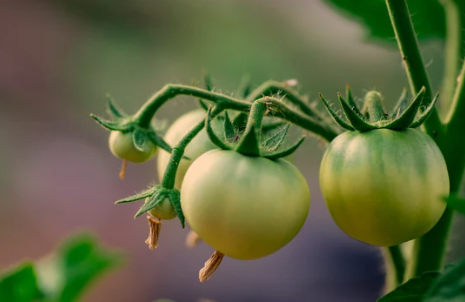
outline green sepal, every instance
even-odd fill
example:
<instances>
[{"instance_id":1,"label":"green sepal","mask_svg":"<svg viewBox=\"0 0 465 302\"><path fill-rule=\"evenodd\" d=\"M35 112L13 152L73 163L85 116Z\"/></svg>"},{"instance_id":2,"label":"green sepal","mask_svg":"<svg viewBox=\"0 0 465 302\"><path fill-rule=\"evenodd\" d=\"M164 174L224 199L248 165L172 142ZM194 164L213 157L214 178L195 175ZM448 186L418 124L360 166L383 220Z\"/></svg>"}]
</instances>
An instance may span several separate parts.
<instances>
[{"instance_id":1,"label":"green sepal","mask_svg":"<svg viewBox=\"0 0 465 302\"><path fill-rule=\"evenodd\" d=\"M267 132L275 130L281 127L286 125L287 123L282 121L278 121L276 122L272 122L264 124L262 124L262 132Z\"/></svg>"},{"instance_id":2,"label":"green sepal","mask_svg":"<svg viewBox=\"0 0 465 302\"><path fill-rule=\"evenodd\" d=\"M446 197L443 199L447 204L449 207L458 212L465 215L465 198L464 198L460 196L456 193L452 193L447 197Z\"/></svg>"},{"instance_id":3,"label":"green sepal","mask_svg":"<svg viewBox=\"0 0 465 302\"><path fill-rule=\"evenodd\" d=\"M248 114L249 113L241 112L234 118L233 123L233 125L237 132L239 132L245 129L247 124L248 118Z\"/></svg>"},{"instance_id":4,"label":"green sepal","mask_svg":"<svg viewBox=\"0 0 465 302\"><path fill-rule=\"evenodd\" d=\"M210 106L207 113L207 117L205 123L205 127L207 134L209 137L211 142L215 145L221 149L226 150L231 150L232 148L225 143L217 136L212 128L211 123L212 119L211 114L213 106Z\"/></svg>"},{"instance_id":5,"label":"green sepal","mask_svg":"<svg viewBox=\"0 0 465 302\"><path fill-rule=\"evenodd\" d=\"M176 189L172 189L170 190L169 191L169 197L168 195L171 204L173 207L177 216L180 221L182 228L185 228L185 218L182 209L181 205L180 192Z\"/></svg>"},{"instance_id":6,"label":"green sepal","mask_svg":"<svg viewBox=\"0 0 465 302\"><path fill-rule=\"evenodd\" d=\"M200 107L206 111L208 111L208 106L202 99L198 99L198 100Z\"/></svg>"},{"instance_id":7,"label":"green sepal","mask_svg":"<svg viewBox=\"0 0 465 302\"><path fill-rule=\"evenodd\" d=\"M416 120L408 127L413 128L414 128L418 127L424 123L428 118L431 114L439 98L439 92L438 92L430 104L420 115L417 120Z\"/></svg>"},{"instance_id":8,"label":"green sepal","mask_svg":"<svg viewBox=\"0 0 465 302\"><path fill-rule=\"evenodd\" d=\"M412 124L415 119L417 113L421 104L424 94L426 90L424 86L422 88L416 96L414 100L405 110L398 118L383 126L385 128L395 130L402 130L408 128Z\"/></svg>"},{"instance_id":9,"label":"green sepal","mask_svg":"<svg viewBox=\"0 0 465 302\"><path fill-rule=\"evenodd\" d=\"M286 125L271 137L262 143L262 146L266 151L273 152L277 151L280 147L284 141L290 127L290 123L287 123Z\"/></svg>"},{"instance_id":10,"label":"green sepal","mask_svg":"<svg viewBox=\"0 0 465 302\"><path fill-rule=\"evenodd\" d=\"M131 130L134 126L134 124L132 123L123 123L120 121L109 121L101 118L93 114L89 115L99 124L106 129L112 131L116 131L127 132Z\"/></svg>"},{"instance_id":11,"label":"green sepal","mask_svg":"<svg viewBox=\"0 0 465 302\"><path fill-rule=\"evenodd\" d=\"M157 133L153 130L149 130L148 132L147 130L148 139L149 137L150 141L162 149L170 153L172 152L172 148L163 138L156 134Z\"/></svg>"},{"instance_id":12,"label":"green sepal","mask_svg":"<svg viewBox=\"0 0 465 302\"><path fill-rule=\"evenodd\" d=\"M338 98L340 102L345 114L351 125L354 129L360 132L364 132L372 130L377 129L377 127L366 122L363 117L358 114L359 113L354 112L342 97L340 93L338 93Z\"/></svg>"},{"instance_id":13,"label":"green sepal","mask_svg":"<svg viewBox=\"0 0 465 302\"><path fill-rule=\"evenodd\" d=\"M362 115L362 114L359 109L354 99L349 85L346 85L346 98L349 105L357 114Z\"/></svg>"},{"instance_id":14,"label":"green sepal","mask_svg":"<svg viewBox=\"0 0 465 302\"><path fill-rule=\"evenodd\" d=\"M106 94L107 104L107 110L110 115L115 119L121 119L127 116L122 109L119 108L115 103L112 97L109 93Z\"/></svg>"},{"instance_id":15,"label":"green sepal","mask_svg":"<svg viewBox=\"0 0 465 302\"><path fill-rule=\"evenodd\" d=\"M398 101L394 107L392 111L390 116L391 118L395 118L399 117L401 112L404 112L407 107L408 97L408 90L405 86L402 91L401 95Z\"/></svg>"},{"instance_id":16,"label":"green sepal","mask_svg":"<svg viewBox=\"0 0 465 302\"><path fill-rule=\"evenodd\" d=\"M333 110L329 104L325 99L321 93L319 93L319 97L325 106L325 107L332 118L339 126L347 130L351 131L355 130L350 124L345 121Z\"/></svg>"},{"instance_id":17,"label":"green sepal","mask_svg":"<svg viewBox=\"0 0 465 302\"><path fill-rule=\"evenodd\" d=\"M135 195L130 196L119 200L114 203L116 204L128 203L140 200L148 197L154 194L157 189L157 186L155 186L151 188L135 194Z\"/></svg>"},{"instance_id":18,"label":"green sepal","mask_svg":"<svg viewBox=\"0 0 465 302\"><path fill-rule=\"evenodd\" d=\"M169 196L169 190L164 188L160 185L158 185L154 187L154 192L150 197L149 195L148 199L135 215L134 218L136 218L145 213L153 209L161 202L166 198Z\"/></svg>"},{"instance_id":19,"label":"green sepal","mask_svg":"<svg viewBox=\"0 0 465 302\"><path fill-rule=\"evenodd\" d=\"M284 150L276 153L270 154L262 154L262 156L271 159L276 159L288 156L295 152L305 139L305 135L303 135L295 144L287 149Z\"/></svg>"},{"instance_id":20,"label":"green sepal","mask_svg":"<svg viewBox=\"0 0 465 302\"><path fill-rule=\"evenodd\" d=\"M225 139L226 141L230 141L234 139L235 135L235 130L233 125L230 119L227 111L225 111L225 116L223 125L224 127L224 133Z\"/></svg>"},{"instance_id":21,"label":"green sepal","mask_svg":"<svg viewBox=\"0 0 465 302\"><path fill-rule=\"evenodd\" d=\"M248 75L243 76L243 77L239 86L239 94L243 99L247 98L250 94L252 90L251 89L251 83L250 76Z\"/></svg>"},{"instance_id":22,"label":"green sepal","mask_svg":"<svg viewBox=\"0 0 465 302\"><path fill-rule=\"evenodd\" d=\"M144 130L140 128L136 128L133 133L133 142L136 149L142 152L149 152L151 147L150 144L150 139L148 133Z\"/></svg>"},{"instance_id":23,"label":"green sepal","mask_svg":"<svg viewBox=\"0 0 465 302\"><path fill-rule=\"evenodd\" d=\"M258 139L256 131L255 122L256 121L249 121L249 123L244 133L234 150L244 155L251 156L260 156L259 140Z\"/></svg>"}]
</instances>

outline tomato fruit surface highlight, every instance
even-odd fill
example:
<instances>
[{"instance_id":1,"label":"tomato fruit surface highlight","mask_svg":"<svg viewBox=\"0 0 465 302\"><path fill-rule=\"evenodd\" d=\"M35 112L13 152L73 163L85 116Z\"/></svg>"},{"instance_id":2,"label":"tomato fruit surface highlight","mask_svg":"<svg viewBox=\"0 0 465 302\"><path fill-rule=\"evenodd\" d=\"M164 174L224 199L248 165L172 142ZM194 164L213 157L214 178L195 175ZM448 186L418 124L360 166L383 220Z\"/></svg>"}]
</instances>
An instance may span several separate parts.
<instances>
[{"instance_id":1,"label":"tomato fruit surface highlight","mask_svg":"<svg viewBox=\"0 0 465 302\"><path fill-rule=\"evenodd\" d=\"M126 160L133 163L141 163L146 161L153 157L157 153L158 147L151 142L149 142L150 146L149 151L145 152L139 150L134 146L132 133L123 133L119 131L112 131L109 138L109 147L112 154L121 159Z\"/></svg>"},{"instance_id":2,"label":"tomato fruit surface highlight","mask_svg":"<svg viewBox=\"0 0 465 302\"><path fill-rule=\"evenodd\" d=\"M181 186L185 173L194 160L207 151L217 148L210 140L205 130L201 130L196 136L186 147L184 155L190 159L188 160L184 158L180 160L176 175L175 188L179 190ZM167 143L174 147L192 128L206 117L206 112L202 109L198 109L187 113L178 118L171 126L165 134L164 138ZM161 149L157 159L157 170L160 181L163 177L165 171L170 159L171 154Z\"/></svg>"},{"instance_id":3,"label":"tomato fruit surface highlight","mask_svg":"<svg viewBox=\"0 0 465 302\"><path fill-rule=\"evenodd\" d=\"M150 215L159 219L170 220L176 217L177 217L176 213L169 199L165 198L164 200L160 202L157 206L149 211ZM147 202L148 198L144 201Z\"/></svg>"},{"instance_id":4,"label":"tomato fruit surface highlight","mask_svg":"<svg viewBox=\"0 0 465 302\"><path fill-rule=\"evenodd\" d=\"M384 246L396 245L418 237L426 233L437 223L445 209L446 205L441 199L449 194L449 181L447 168L443 156L435 143L427 134L415 129L396 131L385 129L380 129L361 133L356 131L345 132L334 139L324 154L320 169L320 184L322 193L332 218L342 231L356 239L373 245Z\"/></svg>"},{"instance_id":5,"label":"tomato fruit surface highlight","mask_svg":"<svg viewBox=\"0 0 465 302\"><path fill-rule=\"evenodd\" d=\"M194 161L186 173L181 190L181 204L186 220L194 231L208 244L220 252L232 258L243 260L260 258L272 254L290 242L298 233L302 227L308 214L310 203L310 193L305 179L298 169L286 160L272 160L260 157L252 157L243 155L237 152L216 149L207 152Z\"/></svg>"}]
</instances>

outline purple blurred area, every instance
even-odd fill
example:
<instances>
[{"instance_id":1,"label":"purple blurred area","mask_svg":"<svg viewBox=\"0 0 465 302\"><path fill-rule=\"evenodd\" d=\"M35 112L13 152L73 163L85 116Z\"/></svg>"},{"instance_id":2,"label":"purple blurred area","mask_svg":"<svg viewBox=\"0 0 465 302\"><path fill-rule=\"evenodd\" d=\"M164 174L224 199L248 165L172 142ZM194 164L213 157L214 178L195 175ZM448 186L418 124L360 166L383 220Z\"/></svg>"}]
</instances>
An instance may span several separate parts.
<instances>
[{"instance_id":1,"label":"purple blurred area","mask_svg":"<svg viewBox=\"0 0 465 302\"><path fill-rule=\"evenodd\" d=\"M0 4L0 190L0 271L26 258L38 259L54 249L59 242L73 232L88 230L98 235L105 245L125 251L129 259L125 267L99 280L82 299L91 302L150 302L159 298L169 298L181 302L194 302L203 297L220 302L252 302L265 301L374 302L382 290L383 277L382 260L378 249L353 240L339 231L330 218L319 191L318 166L325 146L311 137L296 154L295 163L307 178L312 195L310 215L301 233L285 248L264 259L244 262L226 259L212 279L202 285L198 280L198 272L213 250L204 244L190 251L183 245L187 230L181 229L177 219L164 223L159 247L154 253L143 244L148 232L146 219L132 219L140 204L114 205L114 201L140 190L157 180L155 160L143 165L130 165L124 182L117 178L121 162L112 156L107 147L108 133L91 120L88 113L105 114L105 93L111 93L119 105L130 113L135 112L150 95L169 82L190 84L195 79L200 80L202 68L210 71L218 88L225 92L234 91L244 74L249 74L256 86L267 79L284 80L298 78L302 92L314 99L320 90L332 101L348 82L358 96L371 87L380 90L392 104L406 83L397 50L364 42L364 32L356 23L346 20L321 1L288 0L163 1L57 0L3 0ZM424 45L424 55L436 89L440 81L442 69L441 43L433 42ZM197 106L194 99L180 98L164 106L156 117L171 121L181 113Z\"/></svg>"}]
</instances>

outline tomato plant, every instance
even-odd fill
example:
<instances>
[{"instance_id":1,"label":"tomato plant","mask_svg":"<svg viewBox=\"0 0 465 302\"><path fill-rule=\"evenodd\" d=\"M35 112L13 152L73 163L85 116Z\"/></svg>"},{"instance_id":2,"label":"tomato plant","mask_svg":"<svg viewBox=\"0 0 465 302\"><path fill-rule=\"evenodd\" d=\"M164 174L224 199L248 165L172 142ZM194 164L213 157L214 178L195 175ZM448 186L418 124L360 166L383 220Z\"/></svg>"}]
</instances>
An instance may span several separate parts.
<instances>
[{"instance_id":1,"label":"tomato plant","mask_svg":"<svg viewBox=\"0 0 465 302\"><path fill-rule=\"evenodd\" d=\"M217 250L230 257L243 260L259 258L275 252L286 244L296 236L306 219L310 203L310 196L308 187L304 178L297 168L285 160L280 159L272 160L266 158L246 156L234 151L224 150L212 150L198 158L189 169L185 177L181 192L181 202L183 211L187 221L193 230L207 243Z\"/></svg>"},{"instance_id":2,"label":"tomato plant","mask_svg":"<svg viewBox=\"0 0 465 302\"><path fill-rule=\"evenodd\" d=\"M396 301L399 296L419 297L417 301L441 301L452 292L454 298L463 299L464 294L454 289L461 281L457 272L465 272L460 264L454 274L442 271L454 209L463 211L465 202L459 193L465 166L465 144L461 144L465 122L465 63L459 75L459 65L465 53L460 21L464 6L459 0L442 1L445 11L438 14L439 2L412 0L410 4L417 9L424 7L428 13L414 14L427 37L437 36L446 38L445 92L440 101L443 114L435 107L440 97L435 96L420 52L412 17L405 0L387 0L383 3L363 0L356 10L346 1L327 0L338 7L348 11L370 26L371 36L379 38L388 32L395 36L414 98L410 103L406 89L391 112L386 112L382 94L376 91L368 91L360 108L348 87L345 98L338 94L342 115L320 94L320 98L327 111L327 116L294 89L294 81L277 82L269 80L253 90L249 84L242 95L232 96L214 91L210 78L206 77L206 89L178 84L168 84L156 93L133 115L124 115L110 100L109 107L114 119L109 121L93 116L103 127L112 130L110 148L114 154L128 161L141 162L149 159L159 147L164 150L158 159L159 183L146 190L116 202L123 203L146 199L134 217L147 213L150 227L149 246L155 248L162 220L178 217L183 228L187 222L215 251L198 275L202 282L210 278L225 256L243 260L259 258L276 252L294 238L301 228L309 211L310 195L305 179L294 165L281 159L293 154L303 141L303 137L293 145L287 146L288 128L293 124L329 143L320 166L320 186L329 211L336 224L347 234L369 244L381 246L387 267L386 291L394 290L379 301ZM181 94L209 102L208 111L199 110L186 114L176 121L163 138L150 124L161 106ZM265 118L282 120L275 132L268 132L263 122ZM430 14L437 14L448 23L437 28L426 18ZM414 239L414 247L406 252L409 247L399 245ZM233 121L229 118L230 112L237 112Z\"/></svg>"}]
</instances>

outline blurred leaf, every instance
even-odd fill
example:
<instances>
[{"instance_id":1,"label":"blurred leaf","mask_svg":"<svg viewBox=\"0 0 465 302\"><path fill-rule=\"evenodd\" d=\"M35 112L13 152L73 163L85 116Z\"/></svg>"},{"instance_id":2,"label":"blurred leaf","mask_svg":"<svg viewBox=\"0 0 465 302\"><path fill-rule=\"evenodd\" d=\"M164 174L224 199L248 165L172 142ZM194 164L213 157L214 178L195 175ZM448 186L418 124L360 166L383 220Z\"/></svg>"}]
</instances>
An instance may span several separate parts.
<instances>
[{"instance_id":1,"label":"blurred leaf","mask_svg":"<svg viewBox=\"0 0 465 302\"><path fill-rule=\"evenodd\" d=\"M25 302L42 301L43 295L38 286L34 266L32 263L27 262L22 264L17 268L12 271L8 272L0 277L0 301L9 302Z\"/></svg>"},{"instance_id":2,"label":"blurred leaf","mask_svg":"<svg viewBox=\"0 0 465 302\"><path fill-rule=\"evenodd\" d=\"M429 292L427 296L422 302L458 302L465 301L465 258L460 263L454 266L447 268L440 278L438 279Z\"/></svg>"},{"instance_id":3,"label":"blurred leaf","mask_svg":"<svg viewBox=\"0 0 465 302\"><path fill-rule=\"evenodd\" d=\"M448 206L460 213L465 215L465 199L461 197L456 194L453 193L443 200L448 204Z\"/></svg>"},{"instance_id":4,"label":"blurred leaf","mask_svg":"<svg viewBox=\"0 0 465 302\"><path fill-rule=\"evenodd\" d=\"M363 24L368 31L368 38L379 40L393 44L396 43L394 32L391 26L390 20L385 1L381 0L360 0L356 1L348 0L324 0L345 13L349 17ZM440 38L445 38L445 19L444 10L438 0L407 0L413 23L419 39Z\"/></svg>"},{"instance_id":5,"label":"blurred leaf","mask_svg":"<svg viewBox=\"0 0 465 302\"><path fill-rule=\"evenodd\" d=\"M86 234L82 234L73 237L66 241L58 251L57 260L61 262L61 274L64 281L64 285L60 292L57 300L61 302L68 302L75 301L79 297L83 290L105 272L121 263L121 255L102 249L98 244L96 239L90 235Z\"/></svg>"},{"instance_id":6,"label":"blurred leaf","mask_svg":"<svg viewBox=\"0 0 465 302\"><path fill-rule=\"evenodd\" d=\"M421 302L434 282L437 280L441 273L435 272L429 272L417 278L413 278L409 280L384 296L380 298L377 302Z\"/></svg>"}]
</instances>

